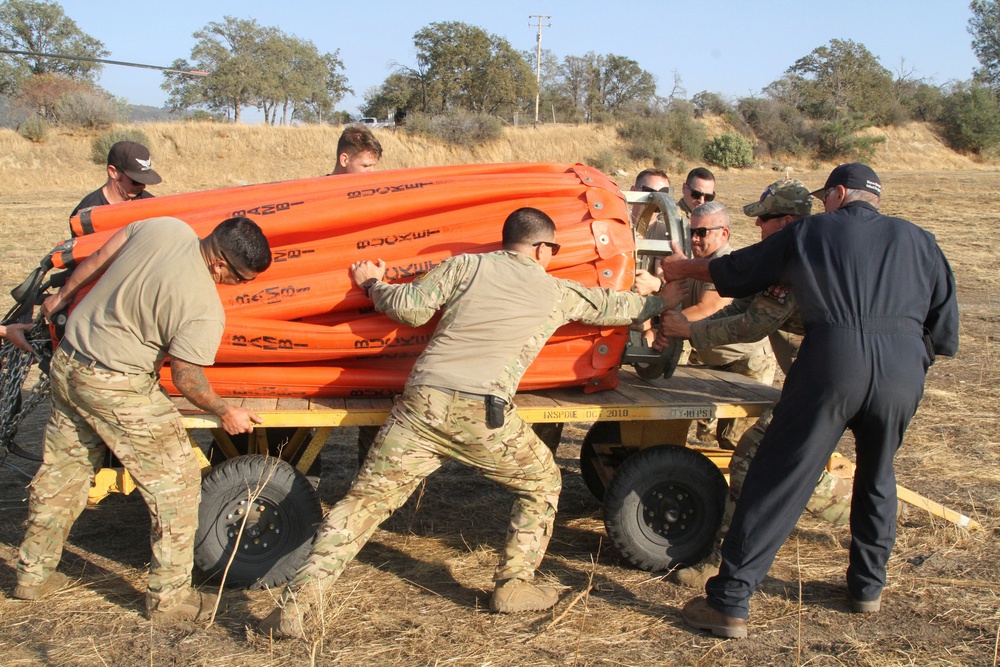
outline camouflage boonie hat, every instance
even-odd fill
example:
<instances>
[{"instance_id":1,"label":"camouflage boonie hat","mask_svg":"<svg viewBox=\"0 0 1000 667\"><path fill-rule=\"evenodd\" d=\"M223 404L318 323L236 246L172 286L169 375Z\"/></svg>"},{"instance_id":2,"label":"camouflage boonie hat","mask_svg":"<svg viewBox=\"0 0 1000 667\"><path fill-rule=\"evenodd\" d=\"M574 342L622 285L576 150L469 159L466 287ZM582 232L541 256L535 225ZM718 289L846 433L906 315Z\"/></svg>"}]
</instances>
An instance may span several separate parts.
<instances>
[{"instance_id":1,"label":"camouflage boonie hat","mask_svg":"<svg viewBox=\"0 0 1000 667\"><path fill-rule=\"evenodd\" d=\"M783 179L769 185L758 201L746 205L742 208L746 215L752 217L775 214L802 216L811 215L812 199L810 191L803 183L795 179Z\"/></svg>"}]
</instances>

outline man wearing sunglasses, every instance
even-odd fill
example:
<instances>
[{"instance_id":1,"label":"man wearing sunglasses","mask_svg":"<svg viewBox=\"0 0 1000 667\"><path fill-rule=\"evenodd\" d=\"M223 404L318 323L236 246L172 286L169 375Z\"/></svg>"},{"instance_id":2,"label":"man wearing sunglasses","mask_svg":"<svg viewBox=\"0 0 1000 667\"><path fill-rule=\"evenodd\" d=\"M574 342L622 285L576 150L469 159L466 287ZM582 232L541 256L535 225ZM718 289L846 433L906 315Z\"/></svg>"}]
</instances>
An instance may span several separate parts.
<instances>
[{"instance_id":1,"label":"man wearing sunglasses","mask_svg":"<svg viewBox=\"0 0 1000 667\"><path fill-rule=\"evenodd\" d=\"M91 482L109 447L129 472L150 510L152 555L146 597L147 616L154 622L203 621L211 615L217 598L191 588L194 540L198 521L201 473L176 408L160 387L158 370L170 355L172 383L194 406L218 416L228 434L249 433L261 417L245 408L229 405L208 385L203 368L212 365L223 334L225 314L215 285L250 281L271 265L271 250L260 228L248 218L229 218L202 239L183 221L166 217L137 221L121 229L75 269L58 293L46 298L41 310L46 317L65 308L81 288L94 285L68 316L64 336L50 362L52 412L45 432L44 461L31 484L28 524L17 567L16 599L36 600L50 596L69 582L67 575L56 571L67 534L86 504Z\"/></svg>"},{"instance_id":2,"label":"man wearing sunglasses","mask_svg":"<svg viewBox=\"0 0 1000 667\"><path fill-rule=\"evenodd\" d=\"M162 182L162 178L151 167L151 157L148 149L141 144L129 141L122 141L114 144L109 151L107 162L107 181L102 187L84 197L71 213L70 218L95 207L150 198L154 196L146 190L146 185L155 185ZM76 235L71 227L71 234Z\"/></svg>"},{"instance_id":3,"label":"man wearing sunglasses","mask_svg":"<svg viewBox=\"0 0 1000 667\"><path fill-rule=\"evenodd\" d=\"M682 187L682 197L677 203L679 208L688 216L700 205L714 201L715 197L715 180L714 175L708 168L698 167L689 172Z\"/></svg>"},{"instance_id":4,"label":"man wearing sunglasses","mask_svg":"<svg viewBox=\"0 0 1000 667\"><path fill-rule=\"evenodd\" d=\"M804 330L794 298L786 286L774 285L749 297L739 298L707 318L690 323L680 312L673 311L661 314L661 326L655 348L665 344L669 337L689 338L693 346L700 349L733 343L748 343L768 338L779 366L787 376L798 350ZM729 465L730 475L729 494L724 515L712 553L700 564L678 570L675 575L678 583L701 590L709 578L718 574L721 557L721 544L728 530L744 478L772 416L769 409L739 439ZM743 207L744 213L755 220L763 240L790 224L811 213L813 197L804 184L794 179L783 179L769 185L758 200ZM824 469L807 507L812 514L838 524L846 524L850 510L851 481Z\"/></svg>"},{"instance_id":5,"label":"man wearing sunglasses","mask_svg":"<svg viewBox=\"0 0 1000 667\"><path fill-rule=\"evenodd\" d=\"M690 361L713 368L741 374L766 384L772 384L776 367L768 339L749 342L732 342L707 346L693 345ZM723 205L717 202L709 202L695 208L691 214L692 254L695 258L710 259L727 255L734 251L729 244L730 232L729 214ZM689 293L683 302L682 316L692 322L710 317L730 304L731 298L721 297L711 281L688 280ZM726 418L717 420L699 420L696 424L696 437L703 442L716 441L720 447L733 450L742 434L754 421L743 418Z\"/></svg>"},{"instance_id":6,"label":"man wearing sunglasses","mask_svg":"<svg viewBox=\"0 0 1000 667\"><path fill-rule=\"evenodd\" d=\"M631 190L635 192L656 192L662 189L670 187L670 182L667 173L661 169L650 168L642 171L637 175ZM645 206L644 204L633 204L631 212L631 216L633 224L638 220L641 213ZM653 226L653 222L651 220L649 229L652 230Z\"/></svg>"},{"instance_id":7,"label":"man wearing sunglasses","mask_svg":"<svg viewBox=\"0 0 1000 667\"><path fill-rule=\"evenodd\" d=\"M895 540L897 500L893 460L923 393L926 371L937 356L957 353L959 323L954 276L933 235L907 221L878 213L883 186L873 169L859 162L835 167L820 191L826 212L792 224L762 242L710 262L666 258L662 266L666 277L710 277L723 293L745 297L774 284L788 284L797 300L806 332L770 424L749 467L722 551L721 572L706 583L706 597L691 599L680 615L692 627L727 637L746 637L749 601L805 507L817 479L847 428L854 433L856 460L850 521L851 537L847 575L847 609L855 613L875 613L880 610L888 560Z\"/></svg>"},{"instance_id":8,"label":"man wearing sunglasses","mask_svg":"<svg viewBox=\"0 0 1000 667\"><path fill-rule=\"evenodd\" d=\"M646 319L680 302L676 287L669 288L670 296L643 296L660 287L660 280L644 273L637 294L587 286L550 276L545 269L560 250L553 221L539 209L522 208L510 213L502 228L502 251L460 255L446 260L411 283L384 283L385 262L357 261L350 269L352 280L370 296L377 310L408 326L418 326L441 314L435 333L415 365L349 492L325 517L309 557L282 594L279 607L258 625L262 633L278 637L304 637L318 627L324 596L380 524L420 486L420 482L448 460L456 460L474 468L514 493L506 546L494 574L495 588L488 605L496 613L539 611L552 607L559 598L559 587L533 582L552 533L561 483L551 451L519 416L512 401L522 375L557 328L571 321L600 326L619 326Z\"/></svg>"}]
</instances>

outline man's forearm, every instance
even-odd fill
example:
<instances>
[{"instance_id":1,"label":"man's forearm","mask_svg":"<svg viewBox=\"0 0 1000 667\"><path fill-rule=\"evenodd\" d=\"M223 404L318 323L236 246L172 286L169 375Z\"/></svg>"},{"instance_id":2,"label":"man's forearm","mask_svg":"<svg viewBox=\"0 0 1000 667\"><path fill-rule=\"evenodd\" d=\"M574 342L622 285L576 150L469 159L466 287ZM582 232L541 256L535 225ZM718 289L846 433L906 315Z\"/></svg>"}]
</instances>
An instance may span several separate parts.
<instances>
[{"instance_id":1,"label":"man's forearm","mask_svg":"<svg viewBox=\"0 0 1000 667\"><path fill-rule=\"evenodd\" d=\"M691 278L705 282L713 282L708 266L711 260L707 259L688 259L672 260L668 257L662 262L663 278L668 281L677 280L683 278Z\"/></svg>"},{"instance_id":2,"label":"man's forearm","mask_svg":"<svg viewBox=\"0 0 1000 667\"><path fill-rule=\"evenodd\" d=\"M220 417L230 410L231 406L222 399L211 387L204 373L203 367L175 359L171 363L171 378L175 386L184 397L197 407Z\"/></svg>"}]
</instances>

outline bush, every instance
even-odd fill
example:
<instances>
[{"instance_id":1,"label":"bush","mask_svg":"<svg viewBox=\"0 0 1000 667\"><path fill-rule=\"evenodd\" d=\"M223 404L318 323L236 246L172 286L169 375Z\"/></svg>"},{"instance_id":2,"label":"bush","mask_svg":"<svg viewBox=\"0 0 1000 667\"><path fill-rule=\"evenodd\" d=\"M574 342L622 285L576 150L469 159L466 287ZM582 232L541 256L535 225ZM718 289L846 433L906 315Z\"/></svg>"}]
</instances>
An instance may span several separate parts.
<instances>
[{"instance_id":1,"label":"bush","mask_svg":"<svg viewBox=\"0 0 1000 667\"><path fill-rule=\"evenodd\" d=\"M585 158L585 164L592 166L605 174L609 174L613 173L617 165L617 157L613 151L606 149L603 149L593 156Z\"/></svg>"},{"instance_id":2,"label":"bush","mask_svg":"<svg viewBox=\"0 0 1000 667\"><path fill-rule=\"evenodd\" d=\"M48 131L48 125L44 119L36 115L27 119L19 129L19 134L24 138L35 143L41 143L45 141Z\"/></svg>"},{"instance_id":3,"label":"bush","mask_svg":"<svg viewBox=\"0 0 1000 667\"><path fill-rule=\"evenodd\" d=\"M818 125L818 150L819 156L825 159L838 159L845 158L856 161L869 162L874 156L875 150L877 145L885 142L885 137L877 137L858 135L859 131L871 125L858 114L851 116L844 116Z\"/></svg>"},{"instance_id":4,"label":"bush","mask_svg":"<svg viewBox=\"0 0 1000 667\"><path fill-rule=\"evenodd\" d=\"M635 160L651 160L658 166L667 164L671 161L670 154L674 153L696 162L701 160L706 139L704 126L694 118L693 106L685 102L674 102L667 112L655 112L648 115L632 118L618 128L618 134L626 143L629 156Z\"/></svg>"},{"instance_id":5,"label":"bush","mask_svg":"<svg viewBox=\"0 0 1000 667\"><path fill-rule=\"evenodd\" d=\"M503 135L502 123L495 117L482 114L474 114L461 111L448 115L430 116L423 114L412 114L407 116L406 129L409 133L431 137L450 144L462 146L476 146L500 139Z\"/></svg>"},{"instance_id":6,"label":"bush","mask_svg":"<svg viewBox=\"0 0 1000 667\"><path fill-rule=\"evenodd\" d=\"M818 144L817 135L801 112L791 104L779 100L749 97L738 100L737 106L739 114L765 148L767 153L797 156L801 156Z\"/></svg>"},{"instance_id":7,"label":"bush","mask_svg":"<svg viewBox=\"0 0 1000 667\"><path fill-rule=\"evenodd\" d=\"M104 129L124 119L124 105L110 96L101 92L93 90L81 90L68 92L59 97L54 107L53 112L61 125L71 127L80 127L92 129Z\"/></svg>"},{"instance_id":8,"label":"bush","mask_svg":"<svg viewBox=\"0 0 1000 667\"><path fill-rule=\"evenodd\" d=\"M145 133L137 129L127 128L109 131L95 137L92 142L91 159L95 164L106 165L109 151L114 144L120 141L131 141L139 143L149 148L149 140Z\"/></svg>"},{"instance_id":9,"label":"bush","mask_svg":"<svg viewBox=\"0 0 1000 667\"><path fill-rule=\"evenodd\" d=\"M754 164L753 151L753 145L748 139L738 133L726 132L716 137L705 147L704 158L709 164L721 167L725 169L750 167Z\"/></svg>"},{"instance_id":10,"label":"bush","mask_svg":"<svg viewBox=\"0 0 1000 667\"><path fill-rule=\"evenodd\" d=\"M980 85L961 86L949 94L944 100L939 125L942 134L947 143L955 150L980 154L987 153L1000 145L1000 108L990 89Z\"/></svg>"}]
</instances>

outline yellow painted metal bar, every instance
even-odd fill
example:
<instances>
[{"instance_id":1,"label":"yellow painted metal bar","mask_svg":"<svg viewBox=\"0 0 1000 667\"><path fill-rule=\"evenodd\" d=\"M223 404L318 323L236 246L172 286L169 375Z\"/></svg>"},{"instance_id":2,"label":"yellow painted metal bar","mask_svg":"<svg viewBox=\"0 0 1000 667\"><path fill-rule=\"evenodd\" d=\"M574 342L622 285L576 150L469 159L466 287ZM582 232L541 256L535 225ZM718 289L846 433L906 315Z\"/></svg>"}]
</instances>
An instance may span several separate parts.
<instances>
[{"instance_id":1,"label":"yellow painted metal bar","mask_svg":"<svg viewBox=\"0 0 1000 667\"><path fill-rule=\"evenodd\" d=\"M970 531L979 530L982 526L973 519L946 507L904 487L897 485L897 495L899 499L955 524Z\"/></svg>"},{"instance_id":2,"label":"yellow painted metal bar","mask_svg":"<svg viewBox=\"0 0 1000 667\"><path fill-rule=\"evenodd\" d=\"M539 423L653 420L665 421L759 416L769 407L769 403L761 401L736 404L723 402L712 404L636 404L614 405L588 404L561 406L530 406L518 408L518 413L527 423ZM290 410L284 411L259 411L265 428L284 427L326 427L376 425L381 424L389 413L389 409L357 409ZM185 428L219 428L220 422L216 416L203 414L181 414Z\"/></svg>"}]
</instances>

